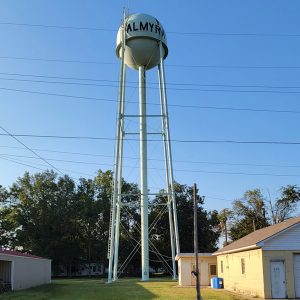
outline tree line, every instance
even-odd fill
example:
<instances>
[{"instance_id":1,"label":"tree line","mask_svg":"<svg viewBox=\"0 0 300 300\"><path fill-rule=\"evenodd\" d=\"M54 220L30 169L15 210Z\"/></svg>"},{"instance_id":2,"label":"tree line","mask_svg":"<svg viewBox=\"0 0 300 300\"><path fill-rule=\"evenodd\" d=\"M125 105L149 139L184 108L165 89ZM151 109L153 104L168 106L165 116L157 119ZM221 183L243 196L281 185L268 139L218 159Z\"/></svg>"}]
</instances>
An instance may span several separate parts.
<instances>
[{"instance_id":1,"label":"tree line","mask_svg":"<svg viewBox=\"0 0 300 300\"><path fill-rule=\"evenodd\" d=\"M52 267L54 275L60 274L63 268L71 276L81 264L97 263L103 266L107 266L107 253L110 218L110 209L113 175L112 171L99 171L93 179L80 178L77 182L67 175L59 176L53 171L48 171L31 174L27 172L16 180L9 188L0 187L0 246L28 252L40 256L52 259ZM232 208L225 208L218 212L214 210L209 211L203 208L204 202L204 197L198 197L198 230L199 252L213 252L218 249L220 235L224 236L225 244L240 238L256 230L285 220L294 215L300 200L300 189L295 185L289 185L281 188L280 198L273 200L263 195L260 189L246 191L242 198L233 201ZM168 271L171 257L169 223L167 207L161 204L167 203L166 192L162 190L155 197L150 199L149 214L149 224L153 224L149 233L149 242L151 246L149 255L150 265L154 270L163 270ZM140 240L140 227L139 188L136 183L127 182L123 178L122 189L123 198L122 202L128 204L123 206L121 213L121 225L119 262L124 262ZM193 252L193 187L176 182L175 186L181 253ZM124 274L139 275L140 269L140 250L138 247L136 253L128 265L123 268Z\"/></svg>"},{"instance_id":2,"label":"tree line","mask_svg":"<svg viewBox=\"0 0 300 300\"><path fill-rule=\"evenodd\" d=\"M112 172L99 170L96 176L92 179L81 178L77 181L66 175L60 176L52 171L48 171L32 174L27 172L16 180L9 188L0 187L0 242L1 246L28 252L39 256L51 258L54 275L59 274L63 269L67 269L68 274L72 274L80 264L97 262L103 266L107 266L107 253L110 217L110 208L112 189ZM163 189L157 196L150 200L149 213L149 224L153 223L149 238L152 248L158 250L161 255L157 255L156 251L150 251L150 266L154 269L168 271L171 256L169 224L167 210L165 205L154 205L168 203ZM120 262L124 262L140 238L139 226L140 222L139 197L139 186L135 183L126 182L123 178L122 190L123 196L122 202L133 204L124 206L121 211ZM193 252L193 210L192 187L176 183L175 188L177 203L180 243L182 252ZM220 232L218 215L217 211L208 211L203 208L204 201L199 196L198 215L199 237L199 252L212 252L217 249ZM140 271L140 252L138 251L124 271L128 274L138 275Z\"/></svg>"},{"instance_id":3,"label":"tree line","mask_svg":"<svg viewBox=\"0 0 300 300\"><path fill-rule=\"evenodd\" d=\"M264 196L260 189L249 190L245 192L242 198L233 201L232 208L224 208L219 213L220 228L224 237L224 245L228 244L230 241L234 241L256 230L261 229L267 226L277 224L297 215L297 211L300 200L300 188L296 185L289 185L281 187L279 197L275 199L271 198L270 194Z\"/></svg>"}]
</instances>

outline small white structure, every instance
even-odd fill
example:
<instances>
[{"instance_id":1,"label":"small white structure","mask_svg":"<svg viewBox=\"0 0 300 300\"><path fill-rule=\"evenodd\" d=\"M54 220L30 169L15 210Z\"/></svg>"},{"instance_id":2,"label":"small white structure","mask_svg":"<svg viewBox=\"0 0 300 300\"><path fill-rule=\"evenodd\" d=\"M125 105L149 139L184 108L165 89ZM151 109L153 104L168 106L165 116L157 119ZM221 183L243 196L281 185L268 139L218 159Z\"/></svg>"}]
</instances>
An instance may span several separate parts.
<instances>
[{"instance_id":1,"label":"small white structure","mask_svg":"<svg viewBox=\"0 0 300 300\"><path fill-rule=\"evenodd\" d=\"M31 255L32 254L23 253L16 251L0 248L0 287L2 287L2 291L13 290L17 290L24 289L44 284L51 283L51 260L44 258Z\"/></svg>"},{"instance_id":2,"label":"small white structure","mask_svg":"<svg viewBox=\"0 0 300 300\"><path fill-rule=\"evenodd\" d=\"M192 275L192 271L195 271L195 253L182 253L176 256L176 260L178 261L178 277L180 286L192 286L196 285L196 276ZM217 276L217 258L210 253L199 253L198 256L200 276L200 285L205 286L209 286L211 278Z\"/></svg>"}]
</instances>

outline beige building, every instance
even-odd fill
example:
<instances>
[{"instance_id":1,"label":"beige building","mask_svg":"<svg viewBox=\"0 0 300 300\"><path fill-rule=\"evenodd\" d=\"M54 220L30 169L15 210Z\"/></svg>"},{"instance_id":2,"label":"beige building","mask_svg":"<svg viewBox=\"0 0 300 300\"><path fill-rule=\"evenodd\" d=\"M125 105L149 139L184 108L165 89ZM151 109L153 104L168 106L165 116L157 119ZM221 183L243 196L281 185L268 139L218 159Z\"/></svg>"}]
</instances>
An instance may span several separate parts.
<instances>
[{"instance_id":1,"label":"beige building","mask_svg":"<svg viewBox=\"0 0 300 300\"><path fill-rule=\"evenodd\" d=\"M45 284L51 282L51 260L16 251L9 250L0 248L0 291L15 290L24 289L35 286Z\"/></svg>"},{"instance_id":2,"label":"beige building","mask_svg":"<svg viewBox=\"0 0 300 300\"><path fill-rule=\"evenodd\" d=\"M279 299L284 298L300 298L300 217L285 221L281 223L258 230L228 245L212 254L217 257L218 271L218 276L224 279L224 288L233 291L258 297Z\"/></svg>"},{"instance_id":3,"label":"beige building","mask_svg":"<svg viewBox=\"0 0 300 300\"><path fill-rule=\"evenodd\" d=\"M194 253L182 253L176 256L176 260L178 261L178 276L180 286L191 286L196 285L196 277L191 274L195 269L195 257ZM210 286L210 279L217 276L217 258L210 253L199 253L198 258L200 274L200 285L205 286Z\"/></svg>"}]
</instances>

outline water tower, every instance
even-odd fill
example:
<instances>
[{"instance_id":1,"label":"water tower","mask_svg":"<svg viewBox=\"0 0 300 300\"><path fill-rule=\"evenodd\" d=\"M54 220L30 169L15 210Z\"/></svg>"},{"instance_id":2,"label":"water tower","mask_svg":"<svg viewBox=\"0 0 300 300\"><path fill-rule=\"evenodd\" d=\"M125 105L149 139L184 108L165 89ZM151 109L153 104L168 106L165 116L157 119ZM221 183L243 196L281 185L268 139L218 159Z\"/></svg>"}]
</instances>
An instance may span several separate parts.
<instances>
[{"instance_id":1,"label":"water tower","mask_svg":"<svg viewBox=\"0 0 300 300\"><path fill-rule=\"evenodd\" d=\"M120 224L120 213L122 205L122 199L121 188L123 151L124 129L124 123L126 116L124 109L125 108L126 66L139 71L139 114L134 117L139 117L140 155L140 197L141 219L141 244L142 280L145 281L149 280L149 256L148 223L148 201L149 193L148 189L147 162L147 118L156 117L161 117L162 130L161 132L164 151L164 156L166 176L166 192L168 200L166 204L168 208L170 231L170 242L172 254L172 264L173 278L176 279L176 273L175 256L180 252L178 230L176 203L174 188L173 172L167 100L164 61L168 54L168 49L165 31L159 21L155 18L146 14L132 14L123 18L123 22L117 34L117 42L116 53L120 61L119 97L118 102L118 116L116 132L114 176L113 185L113 193L111 207L111 217L109 237L108 256L109 260L108 281L109 283L118 278L118 262L119 246ZM160 95L160 115L147 115L146 86L146 71L158 66L159 97Z\"/></svg>"}]
</instances>

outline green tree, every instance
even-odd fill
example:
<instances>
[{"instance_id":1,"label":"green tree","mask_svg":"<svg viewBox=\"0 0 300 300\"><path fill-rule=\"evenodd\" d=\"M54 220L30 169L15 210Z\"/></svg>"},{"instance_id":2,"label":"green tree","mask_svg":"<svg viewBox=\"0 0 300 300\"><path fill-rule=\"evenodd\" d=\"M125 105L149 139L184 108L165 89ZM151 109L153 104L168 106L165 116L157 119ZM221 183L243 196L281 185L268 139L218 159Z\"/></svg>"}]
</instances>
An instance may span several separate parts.
<instances>
[{"instance_id":1,"label":"green tree","mask_svg":"<svg viewBox=\"0 0 300 300\"><path fill-rule=\"evenodd\" d=\"M296 210L297 207L300 201L300 189L295 185L288 185L284 187L281 187L280 191L281 193L280 197L276 200L274 204L272 202L270 198L268 202L269 204L270 215L272 223L275 224L282 222L291 217Z\"/></svg>"},{"instance_id":2,"label":"green tree","mask_svg":"<svg viewBox=\"0 0 300 300\"><path fill-rule=\"evenodd\" d=\"M225 240L224 242L224 246L225 246L229 243L228 241L229 225L229 221L232 216L232 211L227 208L223 208L218 214L218 219L220 223L220 228L221 232L224 236Z\"/></svg>"},{"instance_id":3,"label":"green tree","mask_svg":"<svg viewBox=\"0 0 300 300\"><path fill-rule=\"evenodd\" d=\"M12 202L9 201L9 193L4 187L0 186L0 245L6 247L13 247L13 242L14 242L16 238L16 234L19 229L16 220L16 215L17 211L14 206Z\"/></svg>"},{"instance_id":4,"label":"green tree","mask_svg":"<svg viewBox=\"0 0 300 300\"><path fill-rule=\"evenodd\" d=\"M32 175L26 172L23 177L18 179L11 188L11 196L17 204L16 222L22 228L17 232L15 247L21 247L25 250L41 256L52 258L54 269L61 265L68 265L70 271L80 255L80 239L78 219L79 208L76 192L76 186L73 180L66 175L62 177L58 177L52 170Z\"/></svg>"},{"instance_id":5,"label":"green tree","mask_svg":"<svg viewBox=\"0 0 300 300\"><path fill-rule=\"evenodd\" d=\"M260 190L261 189L255 189L246 191L243 198L233 202L233 206L232 210L233 216L230 231L230 236L233 241L238 239L258 229L264 228L269 225L266 215L265 204L265 200Z\"/></svg>"},{"instance_id":6,"label":"green tree","mask_svg":"<svg viewBox=\"0 0 300 300\"><path fill-rule=\"evenodd\" d=\"M2 186L0 184L0 207L4 206L7 202L9 195L8 191Z\"/></svg>"},{"instance_id":7,"label":"green tree","mask_svg":"<svg viewBox=\"0 0 300 300\"><path fill-rule=\"evenodd\" d=\"M107 250L111 203L113 175L111 171L102 172L100 169L97 175L94 179L81 178L77 184L68 176L58 176L54 171L49 171L33 174L26 173L21 177L7 190L0 186L0 245L19 249L52 259L54 273L60 273L62 266L70 275L83 263L98 262L105 265L107 261ZM122 192L121 227L119 260L122 264L131 252L135 245L140 242L140 191L137 184L127 182L123 179ZM149 241L151 245L150 258L150 266L159 267L163 259L169 259L171 255L170 242L169 219L166 206L167 200L163 191L149 204L149 225L153 222L154 226L150 230ZM193 211L192 188L185 185L175 184L181 251L186 252L193 252ZM199 235L199 251L210 252L215 250L219 235L217 211L208 212L203 209L203 199L199 199L198 213ZM125 271L137 275L140 271L140 249L137 248L136 254ZM158 250L164 256L155 257Z\"/></svg>"},{"instance_id":8,"label":"green tree","mask_svg":"<svg viewBox=\"0 0 300 300\"><path fill-rule=\"evenodd\" d=\"M177 206L177 211L179 227L179 235L181 252L194 252L194 240L193 233L194 229L193 212L193 188L189 186L176 183L175 186L175 190ZM211 211L209 212L203 209L204 200L198 196L198 230L199 252L214 252L217 248L217 243L220 235L219 226L218 215L216 211ZM165 212L158 221L153 230L150 237L152 241L161 253L170 260L171 254L168 210L166 208ZM151 223L163 209L160 204L167 203L166 197L162 194L155 198L154 203L159 205L153 205L149 218ZM153 259L152 265L156 265L154 260L160 260L152 254L150 255Z\"/></svg>"}]
</instances>

